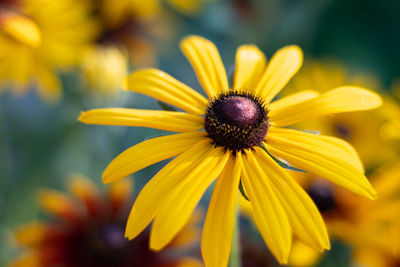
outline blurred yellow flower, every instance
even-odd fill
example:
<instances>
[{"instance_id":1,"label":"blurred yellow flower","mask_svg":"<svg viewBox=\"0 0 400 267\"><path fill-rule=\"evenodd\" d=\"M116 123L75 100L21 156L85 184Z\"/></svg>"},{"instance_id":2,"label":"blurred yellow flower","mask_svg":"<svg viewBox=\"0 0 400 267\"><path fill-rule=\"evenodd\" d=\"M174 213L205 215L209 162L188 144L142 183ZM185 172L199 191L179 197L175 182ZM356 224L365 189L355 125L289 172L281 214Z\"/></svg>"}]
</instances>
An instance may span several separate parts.
<instances>
[{"instance_id":1,"label":"blurred yellow flower","mask_svg":"<svg viewBox=\"0 0 400 267\"><path fill-rule=\"evenodd\" d=\"M105 20L107 27L114 28L120 26L127 20L132 17L134 17L139 20L149 20L154 19L159 16L163 9L163 5L167 3L178 10L189 15L193 15L201 10L205 2L209 1L211 0L148 0L144 1L140 0L120 0L116 1L112 0L100 0L101 4L100 11Z\"/></svg>"},{"instance_id":2,"label":"blurred yellow flower","mask_svg":"<svg viewBox=\"0 0 400 267\"><path fill-rule=\"evenodd\" d=\"M379 199L373 202L360 198L351 198L343 194L340 197L342 202L341 206L348 205L346 206L352 209L347 212L352 215L340 218L337 216L335 220L330 222L330 232L336 237L352 246L354 259L357 263L367 267L394 267L399 265L400 261L400 194L400 165L398 161L394 164L390 163L384 165L372 175L371 180L379 195Z\"/></svg>"},{"instance_id":3,"label":"blurred yellow flower","mask_svg":"<svg viewBox=\"0 0 400 267\"><path fill-rule=\"evenodd\" d=\"M136 241L128 241L124 236L124 227L126 218L129 213L129 204L132 192L132 186L129 179L125 179L110 186L106 193L102 193L89 179L79 175L75 175L69 178L69 190L72 196L58 191L47 189L40 192L40 203L42 208L53 216L52 220L34 222L21 227L16 233L16 239L19 245L27 249L26 253L22 255L11 263L9 267L37 267L60 266L104 266L123 267L127 266L158 267L166 266L177 267L202 267L201 263L194 258L177 256L176 252L180 249L181 253L197 240L199 236L199 231L197 227L198 217L193 217L191 220L169 245L167 249L158 253L148 250L149 231L145 231Z\"/></svg>"},{"instance_id":4,"label":"blurred yellow flower","mask_svg":"<svg viewBox=\"0 0 400 267\"><path fill-rule=\"evenodd\" d=\"M4 5L0 11L0 88L10 88L14 93L21 94L29 90L33 82L37 85L39 96L48 101L57 101L61 94L61 84L56 72L62 70L77 63L88 44L93 39L97 29L89 17L89 9L82 1L64 0L51 1L47 0L21 0L12 5Z\"/></svg>"},{"instance_id":5,"label":"blurred yellow flower","mask_svg":"<svg viewBox=\"0 0 400 267\"><path fill-rule=\"evenodd\" d=\"M293 240L291 251L289 256L288 261L289 266L294 267L308 267L313 266L321 259L322 253L306 245L295 237ZM238 199L239 206L242 214L246 217L250 219L253 224L254 222L253 213L252 208L250 202L246 200L241 194ZM273 264L269 263L268 267ZM247 261L244 258L243 261ZM271 262L270 259L268 262ZM242 237L245 238L247 237Z\"/></svg>"},{"instance_id":6,"label":"blurred yellow flower","mask_svg":"<svg viewBox=\"0 0 400 267\"><path fill-rule=\"evenodd\" d=\"M97 46L85 53L81 65L84 77L88 87L94 91L108 95L116 93L120 88L120 83L127 74L128 64L126 56L121 50L113 46Z\"/></svg>"},{"instance_id":7,"label":"blurred yellow flower","mask_svg":"<svg viewBox=\"0 0 400 267\"><path fill-rule=\"evenodd\" d=\"M310 171L363 196L374 199L376 193L364 175L362 165L354 149L347 143L337 138L313 134L284 127L304 120L336 113L375 108L381 104L380 96L359 87L340 87L322 94L311 91L304 91L270 103L302 65L302 50L296 46L288 46L278 50L267 66L265 55L254 45L243 45L237 49L233 89L229 88L226 72L217 49L213 43L199 36L190 36L181 41L181 49L193 67L200 83L207 95L208 99L164 72L156 69L145 69L135 72L125 80L123 87L131 91L144 94L180 108L186 112L114 108L93 110L82 113L79 120L89 124L97 124L148 127L180 133L147 140L128 149L111 162L103 174L103 182L112 182L157 162L177 156L155 175L145 186L136 200L131 212L126 230L126 236L131 239L137 236L153 220L150 241L151 249L160 250L169 242L187 221L208 186L218 177L207 213L202 236L202 253L206 266L227 267L231 246L238 188L241 180L252 207L255 222L265 242L279 262L287 263L291 247L292 233L296 234L304 243L320 251L330 248L328 236L322 219L312 200L293 179L287 170L281 167L277 158L286 160L294 166Z\"/></svg>"},{"instance_id":8,"label":"blurred yellow flower","mask_svg":"<svg viewBox=\"0 0 400 267\"><path fill-rule=\"evenodd\" d=\"M386 97L381 108L375 110L364 112L355 112L348 114L339 114L322 119L317 119L304 122L296 125L304 129L320 131L321 133L335 136L344 139L353 145L359 154L367 169L373 168L389 159L393 158L396 155L391 143L382 135L383 131L391 131L388 128L379 130L384 123L388 121L385 114L394 108L387 106ZM350 84L370 88L374 88L376 92L380 87L377 77L372 74L362 73L352 73L336 62L330 61L313 61L306 65L300 72L291 82L288 87L286 94L303 90L314 90L320 92L324 92L343 85ZM389 126L393 127L394 123Z\"/></svg>"}]
</instances>

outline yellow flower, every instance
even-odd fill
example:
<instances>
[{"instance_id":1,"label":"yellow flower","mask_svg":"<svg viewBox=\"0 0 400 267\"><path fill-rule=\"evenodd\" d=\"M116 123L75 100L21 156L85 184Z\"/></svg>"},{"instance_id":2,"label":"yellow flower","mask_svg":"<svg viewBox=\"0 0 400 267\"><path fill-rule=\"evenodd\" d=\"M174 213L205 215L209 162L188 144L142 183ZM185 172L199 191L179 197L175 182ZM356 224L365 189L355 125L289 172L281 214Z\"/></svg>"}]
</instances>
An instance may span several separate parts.
<instances>
[{"instance_id":1,"label":"yellow flower","mask_svg":"<svg viewBox=\"0 0 400 267\"><path fill-rule=\"evenodd\" d=\"M16 232L15 236L18 244L23 247L27 248L27 252L19 257L11 263L9 267L36 267L59 266L139 266L144 267L148 266L157 267L165 266L178 267L202 267L201 263L194 258L178 256L172 253L182 252L198 239L199 233L197 225L199 218L194 215L191 220L168 246L168 250L157 253L148 249L149 231L144 232L137 240L129 241L124 237L124 222L129 213L129 204L132 192L132 185L129 179L125 179L116 183L109 187L106 193L102 193L89 179L80 175L75 175L69 178L69 194L50 189L42 190L40 194L40 206L51 215L53 220L33 222L20 227Z\"/></svg>"},{"instance_id":2,"label":"yellow flower","mask_svg":"<svg viewBox=\"0 0 400 267\"><path fill-rule=\"evenodd\" d=\"M25 93L30 87L30 82L37 82L38 92L43 99L50 101L56 101L61 96L61 84L56 72L77 63L83 50L94 37L96 26L88 19L89 11L88 7L80 1L66 0L53 1L45 0L21 0L15 5L0 10L0 87L11 86L15 93Z\"/></svg>"},{"instance_id":3,"label":"yellow flower","mask_svg":"<svg viewBox=\"0 0 400 267\"><path fill-rule=\"evenodd\" d=\"M375 198L375 192L363 173L362 165L354 149L344 141L332 137L317 135L284 127L303 120L335 113L374 108L381 104L380 97L369 91L356 87L341 87L323 94L306 91L272 102L275 97L302 65L302 51L296 46L287 46L278 51L267 66L264 54L255 45L243 45L237 49L233 89L229 88L226 72L216 47L209 40L196 36L189 36L182 41L181 48L193 67L200 83L210 100L158 69L146 69L135 72L126 79L123 86L129 90L147 95L180 108L186 112L115 108L91 110L81 114L80 121L91 124L115 125L148 127L180 133L151 139L131 147L114 159L104 172L102 181L109 183L157 162L177 156L155 175L142 190L135 202L126 229L126 236L132 240L153 220L150 242L151 248L158 250L164 247L187 221L192 211L209 185L218 177L207 213L202 236L202 254L206 266L227 266L228 262L234 225L237 192L240 181L253 209L255 222L265 242L279 262L286 263L289 255L293 232L306 244L320 251L329 248L329 239L321 216L310 198L293 179L287 170L281 167L265 150L276 158L283 159L296 167L307 170L371 199Z\"/></svg>"},{"instance_id":4,"label":"yellow flower","mask_svg":"<svg viewBox=\"0 0 400 267\"><path fill-rule=\"evenodd\" d=\"M347 212L353 216L340 217L338 215L334 220L330 220L328 227L333 235L352 247L354 261L367 267L391 267L397 266L400 262L400 216L399 212L400 206L400 178L400 165L398 161L394 164L390 163L384 165L371 176L371 182L379 194L379 198L375 202L360 198L351 198L341 193L341 204L338 204L343 208L352 208Z\"/></svg>"},{"instance_id":5,"label":"yellow flower","mask_svg":"<svg viewBox=\"0 0 400 267\"><path fill-rule=\"evenodd\" d=\"M116 93L120 86L120 81L126 76L127 72L128 64L126 56L121 50L116 47L110 46L98 46L87 51L84 56L81 64L83 73L88 86L92 89L100 92L108 96L111 94Z\"/></svg>"},{"instance_id":6,"label":"yellow flower","mask_svg":"<svg viewBox=\"0 0 400 267\"><path fill-rule=\"evenodd\" d=\"M289 265L293 267L300 267L313 266L321 259L322 253L311 248L307 246L296 238L294 238L292 242L292 246L290 254L288 260ZM253 225L254 224L253 211L250 202L246 200L243 196L239 196L238 201L241 213L246 217L250 219ZM249 255L243 255L243 261L247 261L245 257L249 257ZM264 251L265 257L268 255ZM250 248L250 250L254 250L254 248ZM268 266L272 265L271 262ZM240 238L245 239L246 237Z\"/></svg>"},{"instance_id":7,"label":"yellow flower","mask_svg":"<svg viewBox=\"0 0 400 267\"><path fill-rule=\"evenodd\" d=\"M165 2L184 13L192 16L202 9L203 3L209 0L164 0L166 1L158 0L148 0L144 1L138 0L121 0L117 1L109 0L101 0L100 11L106 22L108 27L114 28L119 26L132 17L134 17L139 20L151 20L158 17L162 11L164 2Z\"/></svg>"},{"instance_id":8,"label":"yellow flower","mask_svg":"<svg viewBox=\"0 0 400 267\"><path fill-rule=\"evenodd\" d=\"M384 98L382 107L378 109L366 112L354 112L350 114L340 114L326 118L312 120L300 123L296 126L304 129L317 130L324 134L336 136L345 140L355 147L367 169L375 167L396 155L392 145L385 136L395 132L395 123L387 123L389 118L384 114L396 114L389 106L389 102ZM346 84L350 84L370 88L377 90L380 86L378 80L373 74L365 73L353 73L336 62L328 61L312 61L304 67L296 77L291 81L285 94L297 92L306 89L315 90L321 93ZM385 124L385 128L381 127Z\"/></svg>"}]
</instances>

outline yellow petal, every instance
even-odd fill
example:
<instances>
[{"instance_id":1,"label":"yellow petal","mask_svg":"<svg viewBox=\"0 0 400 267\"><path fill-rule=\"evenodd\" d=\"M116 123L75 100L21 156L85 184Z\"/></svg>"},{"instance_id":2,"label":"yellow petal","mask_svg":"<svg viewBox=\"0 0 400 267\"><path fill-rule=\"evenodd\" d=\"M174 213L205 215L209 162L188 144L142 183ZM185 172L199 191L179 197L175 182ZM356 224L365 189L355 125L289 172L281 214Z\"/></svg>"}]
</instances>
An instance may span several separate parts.
<instances>
[{"instance_id":1,"label":"yellow petal","mask_svg":"<svg viewBox=\"0 0 400 267\"><path fill-rule=\"evenodd\" d=\"M222 92L230 90L229 89L226 72L217 49L211 41L199 36L189 36L182 40L180 48L191 64L195 72L200 83L210 99L211 99Z\"/></svg>"},{"instance_id":2,"label":"yellow petal","mask_svg":"<svg viewBox=\"0 0 400 267\"><path fill-rule=\"evenodd\" d=\"M124 204L128 203L128 201L131 197L133 193L133 182L129 179L123 179L118 181L111 184L108 190L108 195L113 207L117 210L124 207Z\"/></svg>"},{"instance_id":3,"label":"yellow petal","mask_svg":"<svg viewBox=\"0 0 400 267\"><path fill-rule=\"evenodd\" d=\"M108 165L103 174L103 182L108 184L153 164L180 154L205 137L206 132L198 132L193 132L170 135L155 138L144 141L126 150L118 156Z\"/></svg>"},{"instance_id":4,"label":"yellow petal","mask_svg":"<svg viewBox=\"0 0 400 267\"><path fill-rule=\"evenodd\" d=\"M215 267L226 266L228 265L232 242L233 232L235 225L235 214L237 193L241 172L241 154L237 152L237 157L231 156L215 185L203 228L203 233L201 243L201 249L204 262L207 267Z\"/></svg>"},{"instance_id":5,"label":"yellow petal","mask_svg":"<svg viewBox=\"0 0 400 267\"><path fill-rule=\"evenodd\" d=\"M50 103L56 103L60 98L62 94L62 87L61 82L52 68L43 64L37 64L36 69L38 77L38 92L41 98L46 101Z\"/></svg>"},{"instance_id":6,"label":"yellow petal","mask_svg":"<svg viewBox=\"0 0 400 267\"><path fill-rule=\"evenodd\" d=\"M271 183L265 173L255 162L254 156L252 154L252 150L243 155L242 181L253 210L254 220L265 242L272 253L281 264L285 264L287 263L291 247L292 234L288 218L276 194L273 190Z\"/></svg>"},{"instance_id":7,"label":"yellow petal","mask_svg":"<svg viewBox=\"0 0 400 267\"><path fill-rule=\"evenodd\" d=\"M77 174L73 174L75 175L70 176L68 180L68 187L70 191L71 192L78 198L84 202L89 202L95 200L93 199L98 199L102 196L100 192L96 186L89 178L82 176L84 175Z\"/></svg>"},{"instance_id":8,"label":"yellow petal","mask_svg":"<svg viewBox=\"0 0 400 267\"><path fill-rule=\"evenodd\" d=\"M225 153L224 148L220 146L216 148L212 147L195 166L190 172L186 174L183 178L162 202L160 209L153 223L150 238L150 247L155 250L159 250L166 246L188 221L193 210L208 187L222 171L229 157L229 153Z\"/></svg>"},{"instance_id":9,"label":"yellow petal","mask_svg":"<svg viewBox=\"0 0 400 267\"><path fill-rule=\"evenodd\" d=\"M79 208L76 208L77 203L76 203L68 196L60 192L53 190L48 189L42 190L39 194L39 202L42 208L46 211L56 216L62 217L62 218L70 220L74 220L78 213Z\"/></svg>"},{"instance_id":10,"label":"yellow petal","mask_svg":"<svg viewBox=\"0 0 400 267\"><path fill-rule=\"evenodd\" d=\"M292 105L301 102L317 97L319 94L318 92L310 90L305 90L300 92L296 93L290 95L277 100L277 101L272 102L269 106L270 111L274 110L278 110L284 107Z\"/></svg>"},{"instance_id":11,"label":"yellow petal","mask_svg":"<svg viewBox=\"0 0 400 267\"><path fill-rule=\"evenodd\" d=\"M333 154L337 157L351 164L361 172L364 173L364 169L360 157L352 146L348 143L341 139L333 137L309 133L292 129L274 127L270 127L267 135L265 139L269 144L278 144L311 152L317 151L322 155L326 155L328 156Z\"/></svg>"},{"instance_id":12,"label":"yellow petal","mask_svg":"<svg viewBox=\"0 0 400 267\"><path fill-rule=\"evenodd\" d=\"M297 46L286 46L277 51L270 61L255 90L255 94L261 96L267 103L271 101L283 88L296 73L302 65L303 59L303 55L301 49Z\"/></svg>"},{"instance_id":13,"label":"yellow petal","mask_svg":"<svg viewBox=\"0 0 400 267\"><path fill-rule=\"evenodd\" d=\"M344 86L329 91L309 100L298 103L289 102L287 106L281 106L275 109L271 109L269 115L273 124L275 125L284 126L309 119L331 114L354 111L373 109L381 105L382 103L380 96L368 90L359 87L351 86Z\"/></svg>"},{"instance_id":14,"label":"yellow petal","mask_svg":"<svg viewBox=\"0 0 400 267\"><path fill-rule=\"evenodd\" d=\"M145 110L121 108L109 108L105 109L95 109L84 112L82 112L79 121L89 124L111 125L128 126L146 127L158 129L175 132L186 132L195 131L204 127L204 120L202 117L195 115L181 112L169 111Z\"/></svg>"},{"instance_id":15,"label":"yellow petal","mask_svg":"<svg viewBox=\"0 0 400 267\"><path fill-rule=\"evenodd\" d=\"M322 218L317 208L311 199L307 194L282 167L277 164L267 153L257 146L255 149L254 157L249 157L250 161L254 160L253 165L254 166L260 165L260 172L264 172L264 176L267 176L271 182L270 184L272 189L278 197L288 217L289 221L294 233L307 245L319 251L330 248L328 233Z\"/></svg>"},{"instance_id":16,"label":"yellow petal","mask_svg":"<svg viewBox=\"0 0 400 267\"><path fill-rule=\"evenodd\" d=\"M266 65L266 58L262 51L261 51L254 45L241 45L237 50L236 55L235 70L233 86L235 90L246 89L251 91L255 89L256 83L258 82L259 78L265 69Z\"/></svg>"},{"instance_id":17,"label":"yellow petal","mask_svg":"<svg viewBox=\"0 0 400 267\"><path fill-rule=\"evenodd\" d=\"M166 73L156 69L145 69L134 72L123 81L122 88L146 95L180 108L190 113L199 114L204 114L207 101L204 97L186 85L178 81Z\"/></svg>"},{"instance_id":18,"label":"yellow petal","mask_svg":"<svg viewBox=\"0 0 400 267\"><path fill-rule=\"evenodd\" d=\"M297 241L293 243L293 245L292 250L289 259L289 265L293 267L302 267L315 266L316 264L320 259L322 255L322 254L315 250L309 247L303 243L299 241Z\"/></svg>"},{"instance_id":19,"label":"yellow petal","mask_svg":"<svg viewBox=\"0 0 400 267\"><path fill-rule=\"evenodd\" d=\"M157 213L159 207L163 201L182 179L191 172L204 157L204 156L211 147L212 139L206 139L195 144L189 149L166 165L146 184L138 196L133 206L128 219L125 236L132 239L138 235L153 219Z\"/></svg>"},{"instance_id":20,"label":"yellow petal","mask_svg":"<svg viewBox=\"0 0 400 267\"><path fill-rule=\"evenodd\" d=\"M23 44L33 48L36 48L40 46L42 39L42 34L40 29L36 23L32 20L27 17L22 16L12 12L8 11L1 10L2 12L0 20L0 29L16 40Z\"/></svg>"},{"instance_id":21,"label":"yellow petal","mask_svg":"<svg viewBox=\"0 0 400 267\"><path fill-rule=\"evenodd\" d=\"M325 153L317 150L311 151L302 150L293 146L288 146L272 142L272 138L268 143L267 148L269 152L275 156L280 157L286 160L294 166L311 172L334 183L344 187L356 193L374 200L376 197L376 192L367 179L358 169L351 164L343 160L340 155L336 155L334 150L330 153Z\"/></svg>"},{"instance_id":22,"label":"yellow petal","mask_svg":"<svg viewBox=\"0 0 400 267\"><path fill-rule=\"evenodd\" d=\"M42 253L38 250L32 250L34 251L30 251L19 257L8 265L6 266L11 267L28 267L26 266L33 267L43 267Z\"/></svg>"},{"instance_id":23,"label":"yellow petal","mask_svg":"<svg viewBox=\"0 0 400 267\"><path fill-rule=\"evenodd\" d=\"M38 245L45 239L47 232L48 226L45 224L41 222L33 222L35 223L30 223L21 227L15 232L15 236L19 245L27 246L31 246L33 247Z\"/></svg>"}]
</instances>

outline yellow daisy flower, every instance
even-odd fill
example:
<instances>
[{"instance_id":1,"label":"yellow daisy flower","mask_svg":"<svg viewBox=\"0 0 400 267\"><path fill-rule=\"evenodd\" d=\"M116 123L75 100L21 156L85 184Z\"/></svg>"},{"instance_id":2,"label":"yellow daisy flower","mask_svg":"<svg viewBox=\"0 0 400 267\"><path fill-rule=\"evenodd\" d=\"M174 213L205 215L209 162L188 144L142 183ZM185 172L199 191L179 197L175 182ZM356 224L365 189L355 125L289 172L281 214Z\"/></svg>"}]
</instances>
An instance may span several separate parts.
<instances>
[{"instance_id":1,"label":"yellow daisy flower","mask_svg":"<svg viewBox=\"0 0 400 267\"><path fill-rule=\"evenodd\" d=\"M380 129L383 124L388 120L385 115L385 110L390 114L394 114L393 109L389 109L389 99L385 98L382 107L378 109L365 112L356 112L349 114L339 114L325 118L312 120L300 123L296 127L307 129L321 131L321 133L338 137L343 139L350 143L356 149L367 169L370 169L394 157L396 154L393 149L393 144L383 137L382 131L391 132L389 128L395 124L386 124L388 127L382 130L369 130L372 129ZM370 73L357 72L353 72L336 62L323 60L321 61L312 61L305 65L300 72L289 84L285 94L297 92L306 89L315 90L321 93L326 92L334 88L348 84L374 89L376 91L381 87L376 76Z\"/></svg>"},{"instance_id":2,"label":"yellow daisy flower","mask_svg":"<svg viewBox=\"0 0 400 267\"><path fill-rule=\"evenodd\" d=\"M115 181L154 163L177 156L156 174L144 187L135 202L127 223L126 236L131 239L135 237L153 221L150 242L151 248L158 250L164 247L182 227L208 187L218 177L207 213L202 236L202 254L206 266L227 266L231 247L238 187L241 182L253 209L255 222L265 242L279 262L286 263L289 255L293 232L306 244L320 251L329 248L329 239L321 216L310 198L285 169L274 158L284 159L295 167L307 170L369 198L375 198L375 192L363 173L362 165L354 149L348 143L336 138L317 135L284 127L303 120L334 113L370 109L381 105L380 97L369 91L356 87L341 87L323 94L306 91L275 101L275 97L302 65L302 52L298 46L288 46L278 50L267 66L265 55L254 45L242 45L237 50L233 89L229 88L226 72L215 45L207 39L197 36L189 36L182 41L181 48L193 67L208 99L166 73L156 69L146 69L134 72L125 81L123 87L129 90L147 95L182 109L185 112L114 108L93 110L82 113L79 120L89 124L117 125L147 127L180 133L147 140L130 148L113 160L104 172L103 179L106 183Z\"/></svg>"},{"instance_id":3,"label":"yellow daisy flower","mask_svg":"<svg viewBox=\"0 0 400 267\"><path fill-rule=\"evenodd\" d=\"M342 241L352 246L353 260L362 266L373 267L390 267L399 266L400 262L400 216L399 212L400 206L400 165L398 161L393 164L385 164L371 176L371 181L379 195L379 199L373 202L362 198L351 198L341 193L342 209L345 203L352 209L347 212L353 216L338 217L330 222L329 226L331 233Z\"/></svg>"},{"instance_id":4,"label":"yellow daisy flower","mask_svg":"<svg viewBox=\"0 0 400 267\"><path fill-rule=\"evenodd\" d=\"M97 28L89 18L89 7L81 1L67 0L50 1L46 0L21 0L12 5L4 5L0 11L0 88L11 86L13 92L21 94L29 90L31 82L36 82L39 95L45 100L54 101L61 96L61 84L56 71L73 65L77 63L83 51L94 38Z\"/></svg>"}]
</instances>

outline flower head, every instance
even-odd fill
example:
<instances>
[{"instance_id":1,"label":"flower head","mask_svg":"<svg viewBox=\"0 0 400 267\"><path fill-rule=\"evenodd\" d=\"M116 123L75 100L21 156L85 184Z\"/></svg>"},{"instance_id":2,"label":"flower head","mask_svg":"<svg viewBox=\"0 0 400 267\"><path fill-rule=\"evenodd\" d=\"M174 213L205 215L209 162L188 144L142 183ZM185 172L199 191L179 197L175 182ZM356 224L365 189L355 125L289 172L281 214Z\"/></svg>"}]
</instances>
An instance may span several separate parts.
<instances>
[{"instance_id":1,"label":"flower head","mask_svg":"<svg viewBox=\"0 0 400 267\"><path fill-rule=\"evenodd\" d=\"M28 91L32 82L37 82L39 95L44 99L50 101L58 100L61 94L61 84L56 72L76 64L85 48L95 37L97 26L90 20L88 6L80 1L66 0L53 1L41 0L17 0L4 6L0 11L0 61L1 65L0 72L0 87L11 86L13 92L21 94Z\"/></svg>"},{"instance_id":2,"label":"flower head","mask_svg":"<svg viewBox=\"0 0 400 267\"><path fill-rule=\"evenodd\" d=\"M385 96L382 106L378 109L372 110L365 112L354 112L350 114L339 114L325 118L318 119L300 122L295 126L304 129L309 129L319 131L324 134L335 136L343 139L351 144L359 154L367 170L375 167L384 162L393 158L397 155L393 149L394 142L390 138L390 132L396 133L395 120L390 119L390 117L398 117L396 110L396 105L391 97ZM301 91L305 88L317 91L321 93L326 92L335 88L349 84L370 88L376 91L382 88L378 78L372 73L356 71L352 71L339 63L325 60L326 61L314 61L306 63L299 73L289 84L287 90L283 91L285 95L292 93Z\"/></svg>"},{"instance_id":3,"label":"flower head","mask_svg":"<svg viewBox=\"0 0 400 267\"><path fill-rule=\"evenodd\" d=\"M40 195L41 206L53 216L52 220L36 222L23 226L16 234L18 243L29 248L28 252L13 262L12 267L27 266L37 267L48 266L119 266L123 267L136 266L147 266L151 267L164 266L172 267L185 266L191 266L196 267L201 266L195 258L186 258L177 253L180 246L182 252L185 245L190 245L196 238L197 232L194 226L195 219L169 244L167 249L158 253L148 249L149 234L147 230L134 240L130 241L124 237L125 220L129 212L128 204L130 199L132 187L128 178L112 185L106 194L102 194L96 186L87 178L76 175L69 180L69 188L73 196L68 195L54 190L43 190Z\"/></svg>"},{"instance_id":4,"label":"flower head","mask_svg":"<svg viewBox=\"0 0 400 267\"><path fill-rule=\"evenodd\" d=\"M341 87L322 94L311 91L304 91L273 102L276 96L302 65L302 51L296 46L288 46L279 50L267 65L265 55L253 44L238 47L233 85L230 90L225 69L215 45L207 39L197 36L189 36L182 41L181 48L194 69L198 79L209 99L163 72L155 69L146 69L135 72L125 80L123 88L150 96L179 108L184 111L163 111L114 108L93 110L82 113L79 119L84 123L148 127L180 133L150 139L131 147L112 161L103 174L103 182L112 182L154 163L176 156L147 183L136 200L129 217L126 232L127 238L134 238L153 221L149 245L156 250L163 248L183 226L208 187L218 176L209 206L202 234L202 254L206 266L227 266L228 262L233 230L237 195L240 181L250 202L255 222L265 242L279 262L286 263L290 252L293 232L306 244L320 251L329 248L329 239L322 219L316 207L309 196L293 179L288 171L281 167L283 159L295 167L310 171L363 196L375 199L375 192L364 175L362 165L355 151L348 143L336 138L313 134L284 127L303 120L341 112L370 109L381 105L380 97L370 91L357 87Z\"/></svg>"}]
</instances>

